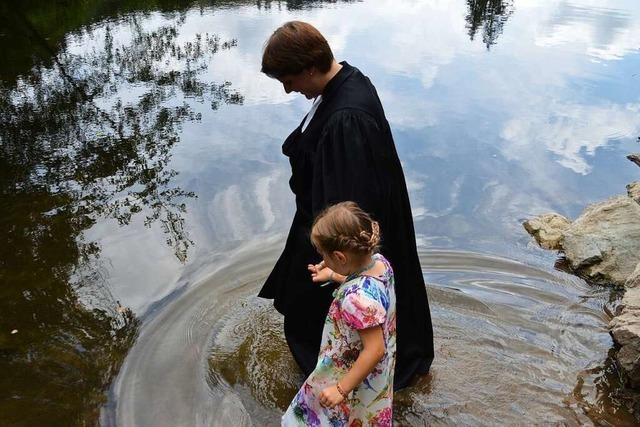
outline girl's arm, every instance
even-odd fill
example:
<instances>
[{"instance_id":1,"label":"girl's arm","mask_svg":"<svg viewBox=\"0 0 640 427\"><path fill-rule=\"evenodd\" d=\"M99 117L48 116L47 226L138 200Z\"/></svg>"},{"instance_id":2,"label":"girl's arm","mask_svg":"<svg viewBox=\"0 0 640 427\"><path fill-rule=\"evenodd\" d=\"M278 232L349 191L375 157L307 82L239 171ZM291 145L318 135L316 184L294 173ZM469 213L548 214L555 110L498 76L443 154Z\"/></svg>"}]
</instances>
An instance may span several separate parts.
<instances>
[{"instance_id":1,"label":"girl's arm","mask_svg":"<svg viewBox=\"0 0 640 427\"><path fill-rule=\"evenodd\" d=\"M343 378L339 380L336 385L325 388L321 393L319 398L322 405L330 408L342 402L344 398L338 387L347 395L356 387L371 373L378 363L384 356L385 352L385 348L383 332L381 325L365 329L357 330L360 336L363 344L363 348L358 357L351 368Z\"/></svg>"}]
</instances>

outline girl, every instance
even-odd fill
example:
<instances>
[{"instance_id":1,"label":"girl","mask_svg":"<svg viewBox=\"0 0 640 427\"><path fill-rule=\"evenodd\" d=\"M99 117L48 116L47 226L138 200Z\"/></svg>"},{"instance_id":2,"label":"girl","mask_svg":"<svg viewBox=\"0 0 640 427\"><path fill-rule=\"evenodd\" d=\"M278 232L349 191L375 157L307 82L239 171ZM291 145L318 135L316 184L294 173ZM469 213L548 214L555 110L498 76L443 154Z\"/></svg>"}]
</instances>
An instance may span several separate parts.
<instances>
[{"instance_id":1,"label":"girl","mask_svg":"<svg viewBox=\"0 0 640 427\"><path fill-rule=\"evenodd\" d=\"M334 281L340 284L333 294L334 298L325 321L320 351L315 369L308 377L288 408L282 419L282 426L391 426L392 414L393 378L395 362L396 330L394 277L392 269L387 260L376 252L380 239L379 225L354 202L342 202L328 208L316 218L311 231L311 241L324 260L320 264L307 266L314 282Z\"/></svg>"}]
</instances>

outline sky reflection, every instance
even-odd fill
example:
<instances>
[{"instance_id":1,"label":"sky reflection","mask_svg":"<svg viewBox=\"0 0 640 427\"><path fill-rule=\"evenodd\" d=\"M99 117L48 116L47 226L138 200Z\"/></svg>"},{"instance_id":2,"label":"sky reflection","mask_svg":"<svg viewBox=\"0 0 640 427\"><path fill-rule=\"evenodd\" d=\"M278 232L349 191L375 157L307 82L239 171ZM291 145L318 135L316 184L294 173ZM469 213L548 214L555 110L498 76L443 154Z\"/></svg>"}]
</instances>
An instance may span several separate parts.
<instances>
[{"instance_id":1,"label":"sky reflection","mask_svg":"<svg viewBox=\"0 0 640 427\"><path fill-rule=\"evenodd\" d=\"M37 359L43 369L32 370L32 355L58 340L95 376L95 382L72 391L88 396L87 404L73 396L68 399L89 413L101 402L104 385L134 340L140 318L217 266L216 260L238 247L285 234L295 206L288 187L289 165L280 144L308 110L311 102L296 94L287 95L278 82L259 73L262 47L273 29L294 18L311 22L327 36L337 58L360 68L376 85L390 122L407 179L420 249L454 249L504 256L548 269L556 255L538 249L520 226L523 219L550 209L575 218L585 205L623 191L626 183L638 179L638 170L624 155L640 149L640 3L634 0L573 0L284 1L162 1L156 2L70 2L68 10L44 1L2 6L5 27L0 33L0 44L7 59L0 70L3 118L0 141L5 210L6 255L8 316L0 340L13 339L25 373L49 376L48 358ZM76 381L65 374L87 377L74 367L49 384L56 387ZM25 395L34 392L34 378L20 383L7 376L5 389L23 385ZM101 337L121 329L120 339L107 349ZM199 48L185 56L176 51L198 42ZM38 417L60 412L60 407L43 407ZM39 339L26 334L41 329ZM20 334L5 338L14 327ZM106 311L89 311L103 304ZM57 317L39 321L50 312ZM67 313L77 322L69 326ZM65 341L69 332L77 341ZM17 404L31 406L30 399Z\"/></svg>"},{"instance_id":2,"label":"sky reflection","mask_svg":"<svg viewBox=\"0 0 640 427\"><path fill-rule=\"evenodd\" d=\"M186 228L195 243L192 263L201 265L210 254L261 235L286 232L294 205L286 183L290 169L279 148L283 140L311 106L303 97L285 94L279 83L259 73L262 46L272 31L284 21L301 18L317 26L328 38L337 57L362 69L376 84L389 118L410 187L417 231L424 245L476 249L532 257L519 222L525 217L552 209L575 217L586 203L623 190L636 171L624 157L640 133L640 92L635 74L640 70L637 41L640 37L640 5L630 1L614 1L604 9L595 2L517 1L500 6L490 1L485 7L506 11L500 29L488 39L479 27L470 39L472 12L467 2L438 0L407 2L376 0L291 10L284 7L259 8L252 5L195 9L185 12L175 40L180 44L206 32L237 43L233 49L218 51L200 78L213 82L229 82L243 97L243 105L222 105L214 111L207 104L184 99L202 120L183 124L180 144L173 150L170 166L178 172L174 184L197 194L199 199L187 201ZM119 250L107 250L114 273L124 271L133 258L146 265L164 264L154 281L141 289L120 275L113 282L118 294L140 310L178 285L183 268L155 241L162 240L132 223L126 230L104 223L94 236L108 235ZM138 23L148 29L161 26L166 19L161 13L138 16ZM133 237L155 247L153 263L128 243ZM73 49L88 49L92 42L100 44L102 25L88 44L86 35L74 36ZM108 23L117 40L125 43L130 34L126 23ZM117 95L134 99L136 88L122 88Z\"/></svg>"}]
</instances>

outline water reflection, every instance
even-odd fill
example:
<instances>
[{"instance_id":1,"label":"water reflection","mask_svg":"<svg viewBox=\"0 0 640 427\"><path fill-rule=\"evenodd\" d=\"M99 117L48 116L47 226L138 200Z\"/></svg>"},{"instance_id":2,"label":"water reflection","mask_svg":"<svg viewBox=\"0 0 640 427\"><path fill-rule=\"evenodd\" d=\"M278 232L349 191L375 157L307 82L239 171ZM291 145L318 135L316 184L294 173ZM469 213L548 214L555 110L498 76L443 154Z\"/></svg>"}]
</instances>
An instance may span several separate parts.
<instances>
[{"instance_id":1,"label":"water reflection","mask_svg":"<svg viewBox=\"0 0 640 427\"><path fill-rule=\"evenodd\" d=\"M585 48L585 52L597 61L610 60L620 60L626 55L637 50L640 37L640 30L634 21L634 17L628 11L621 7L626 2L616 2L609 4L586 5L574 2L563 1L559 3L553 14L547 19L546 26L550 29L539 35L537 43L546 46L574 44L582 44Z\"/></svg>"},{"instance_id":2,"label":"water reflection","mask_svg":"<svg viewBox=\"0 0 640 427\"><path fill-rule=\"evenodd\" d=\"M0 232L3 244L0 248L0 281L3 287L0 302L0 374L1 420L3 425L70 425L76 420L95 420L97 410L104 401L104 388L117 370L137 333L138 323L129 310L118 309L100 278L95 263L99 249L97 245L82 241L82 231L92 222L85 217L78 217L74 211L82 207L67 204L72 201L69 195L36 185L10 187L3 173L1 203L12 210L2 210ZM92 301L91 306L85 305L82 296Z\"/></svg>"},{"instance_id":3,"label":"water reflection","mask_svg":"<svg viewBox=\"0 0 640 427\"><path fill-rule=\"evenodd\" d=\"M49 1L20 2L24 16L1 14L0 49L8 60L2 63L4 117L14 121L3 135L0 174L4 211L0 214L5 240L2 277L8 284L2 304L1 369L17 373L1 380L0 416L32 417L40 425L47 415L66 426L72 416L91 421L107 384L128 351L114 394L122 425L163 425L175 420L204 424L239 425L278 417L300 381L282 341L280 317L253 296L281 249L276 243L260 249L270 235L287 231L293 203L286 183L290 168L280 151L281 140L310 108L306 100L284 94L279 84L258 73L263 40L283 21L300 18L314 23L328 36L337 56L358 66L372 78L384 102L410 186L420 248L475 250L484 254L501 254L549 270L555 256L530 245L519 220L548 209L575 216L586 204L621 190L638 172L625 158L639 132L637 74L638 6L633 0L614 0L603 9L591 0L474 2L371 0L360 2L128 0L120 2L67 1L64 9ZM490 257L483 256L471 272L440 272L428 278L441 343L439 372L416 386L416 396L401 401L397 419L413 423L490 420L497 411L521 423L521 407L533 415L550 411L560 424L592 419L628 420L613 380L601 372L616 372L604 359L610 343L600 305L606 294L582 299L583 287L524 275L488 275L484 269ZM115 299L144 316L145 330L130 350L139 323ZM63 404L45 402L40 411L30 411L41 389ZM444 268L452 254L434 259L427 272ZM487 387L478 393L460 371ZM56 384L80 382L76 395ZM207 272L216 274L199 286L195 281ZM453 267L469 266L474 258L466 256ZM495 376L507 383L503 389L492 388ZM47 333L20 337L36 327ZM49 341L66 351L48 351ZM575 398L570 396L577 381L582 381ZM84 332L106 343L99 347Z\"/></svg>"},{"instance_id":4,"label":"water reflection","mask_svg":"<svg viewBox=\"0 0 640 427\"><path fill-rule=\"evenodd\" d=\"M194 113L185 99L210 102L211 109L217 109L220 103L239 104L244 98L231 88L229 82L214 83L198 79L217 50L234 48L235 40L221 42L217 36L205 34L183 44L176 41L182 18L151 31L143 30L135 15L127 17L132 34L129 44L117 46L109 25L104 28L102 49L96 47L81 55L63 50L53 58L54 68L37 67L27 78L19 79L14 87L2 87L1 115L3 124L0 135L6 155L2 160L9 179L23 190L38 186L49 192L66 195L66 205L75 205L74 210L90 223L96 216L109 216L126 226L134 215L145 210L146 225L160 220L168 244L173 247L177 257L184 261L191 242L183 227L184 199L196 195L169 184L178 173L169 167L172 147L179 142L180 126L184 121L200 119L200 113ZM135 96L121 97L127 88Z\"/></svg>"},{"instance_id":5,"label":"water reflection","mask_svg":"<svg viewBox=\"0 0 640 427\"><path fill-rule=\"evenodd\" d=\"M262 8L269 9L275 5L278 8L285 8L292 11L312 8L320 6L324 4L347 3L361 2L364 0L287 0L283 1L277 0L256 0L255 3L258 8Z\"/></svg>"},{"instance_id":6,"label":"water reflection","mask_svg":"<svg viewBox=\"0 0 640 427\"><path fill-rule=\"evenodd\" d=\"M480 29L482 33L482 40L488 49L497 42L498 37L502 33L504 25L509 17L513 12L513 0L467 0L467 4L469 8L469 13L466 18L469 36L473 41Z\"/></svg>"},{"instance_id":7,"label":"water reflection","mask_svg":"<svg viewBox=\"0 0 640 427\"><path fill-rule=\"evenodd\" d=\"M96 45L83 45L79 53L65 45L50 57L51 68L41 64L14 82L3 82L0 88L0 184L3 206L9 206L0 217L2 279L0 355L3 424L64 425L93 423L105 398L103 394L137 335L138 321L131 311L116 303L106 283L107 270L100 262L100 243L85 240L85 232L102 218L109 218L127 226L136 215L143 215L146 227L157 221L176 257L184 263L192 242L184 228L185 200L196 195L171 183L178 173L169 167L172 149L179 142L182 123L201 119L185 100L209 104L214 111L222 104L242 104L243 98L228 82L216 83L200 79L214 53L235 47L235 40L221 40L213 34L202 34L184 43L177 40L179 26L185 21L179 16L152 30L144 29L135 14L122 18L131 31L128 43L118 43L108 24L100 31L86 30ZM47 40L23 14L21 20L37 45L49 47Z\"/></svg>"},{"instance_id":8,"label":"water reflection","mask_svg":"<svg viewBox=\"0 0 640 427\"><path fill-rule=\"evenodd\" d=\"M615 357L616 349L611 349L602 365L581 371L577 377L577 382L571 394L565 398L565 405L585 414L595 425L604 425L619 426L627 424L637 424L637 415L635 420L631 414L638 414L640 407L640 400L637 393L623 387L624 380L620 375L620 371L616 364ZM626 410L616 410L616 408L625 408Z\"/></svg>"}]
</instances>

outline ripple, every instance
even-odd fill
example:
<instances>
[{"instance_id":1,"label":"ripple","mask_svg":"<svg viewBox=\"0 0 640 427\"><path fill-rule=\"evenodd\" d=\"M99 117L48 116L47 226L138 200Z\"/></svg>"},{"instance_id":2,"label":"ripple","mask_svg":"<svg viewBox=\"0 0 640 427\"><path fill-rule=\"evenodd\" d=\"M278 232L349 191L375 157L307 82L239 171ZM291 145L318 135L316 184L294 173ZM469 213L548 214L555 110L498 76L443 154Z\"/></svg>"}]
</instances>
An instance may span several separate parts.
<instances>
[{"instance_id":1,"label":"ripple","mask_svg":"<svg viewBox=\"0 0 640 427\"><path fill-rule=\"evenodd\" d=\"M543 270L508 259L472 252L431 250L419 253L427 281L434 326L436 356L430 373L408 388L396 394L394 412L396 425L496 425L547 422L573 425L591 422L593 408L599 408L598 417L605 419L620 408L612 404L603 408L601 390L580 401L576 400L576 387L594 390L607 368L586 375L583 369L601 366L605 361L611 342L606 329L607 318L602 309L606 295L560 272ZM246 245L226 257L212 274L169 303L145 325L138 341L128 356L114 389L117 402L116 419L119 426L206 425L276 425L303 379L288 350L283 334L282 318L272 307L271 302L255 296L280 251L282 240L273 238ZM618 413L616 423L623 426L628 419Z\"/></svg>"}]
</instances>

